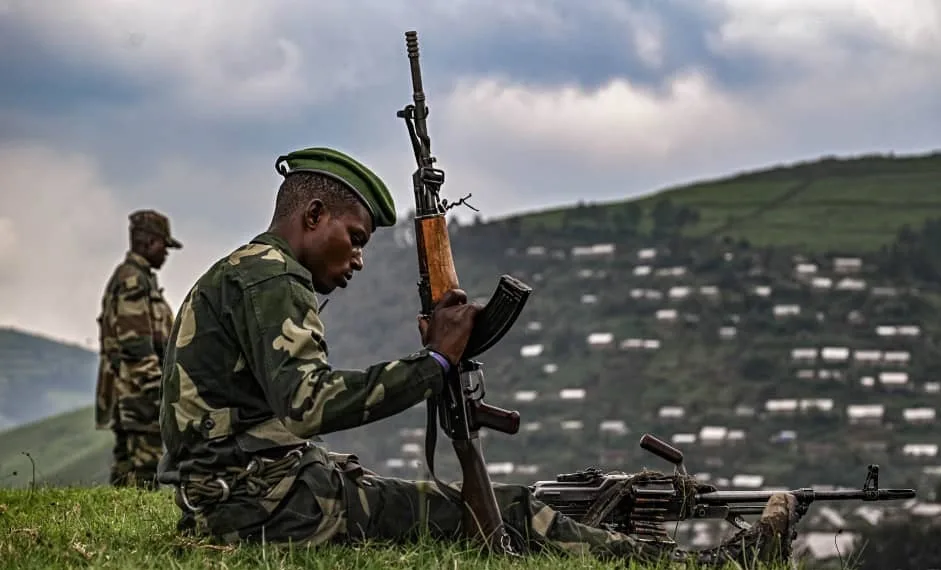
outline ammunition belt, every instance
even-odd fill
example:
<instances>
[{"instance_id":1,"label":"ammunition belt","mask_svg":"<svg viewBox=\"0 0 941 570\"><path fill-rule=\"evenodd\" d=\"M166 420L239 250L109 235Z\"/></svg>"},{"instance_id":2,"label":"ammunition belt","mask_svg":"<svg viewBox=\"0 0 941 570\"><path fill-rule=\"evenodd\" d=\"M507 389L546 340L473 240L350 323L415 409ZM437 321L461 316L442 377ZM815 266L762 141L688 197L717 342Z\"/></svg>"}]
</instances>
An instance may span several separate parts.
<instances>
[{"instance_id":1,"label":"ammunition belt","mask_svg":"<svg viewBox=\"0 0 941 570\"><path fill-rule=\"evenodd\" d=\"M178 494L185 506L192 512L199 512L207 506L227 501L230 497L239 496L259 497L287 476L300 465L305 448L299 448L288 452L283 458L273 459L262 457L253 458L246 467L232 466L226 467L225 472L221 474L190 476L178 486Z\"/></svg>"}]
</instances>

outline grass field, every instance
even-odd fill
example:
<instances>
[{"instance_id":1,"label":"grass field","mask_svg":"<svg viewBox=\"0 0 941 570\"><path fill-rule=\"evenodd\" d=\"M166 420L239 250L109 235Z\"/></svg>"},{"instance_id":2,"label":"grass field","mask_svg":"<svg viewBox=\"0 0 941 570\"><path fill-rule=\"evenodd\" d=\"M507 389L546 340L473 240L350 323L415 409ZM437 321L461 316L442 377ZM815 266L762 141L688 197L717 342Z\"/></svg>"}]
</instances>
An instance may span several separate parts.
<instances>
[{"instance_id":1,"label":"grass field","mask_svg":"<svg viewBox=\"0 0 941 570\"><path fill-rule=\"evenodd\" d=\"M182 537L176 534L175 525L178 514L169 492L149 493L125 489L117 490L104 487L80 489L38 487L31 490L0 490L0 570L88 568L149 570L260 569L331 569L374 570L396 568L524 570L549 569L615 569L652 570L656 567L619 563L603 563L587 557L543 554L512 561L483 557L466 547L438 544L428 541L402 546L367 544L359 546L330 546L313 549L266 545L224 546Z\"/></svg>"}]
</instances>

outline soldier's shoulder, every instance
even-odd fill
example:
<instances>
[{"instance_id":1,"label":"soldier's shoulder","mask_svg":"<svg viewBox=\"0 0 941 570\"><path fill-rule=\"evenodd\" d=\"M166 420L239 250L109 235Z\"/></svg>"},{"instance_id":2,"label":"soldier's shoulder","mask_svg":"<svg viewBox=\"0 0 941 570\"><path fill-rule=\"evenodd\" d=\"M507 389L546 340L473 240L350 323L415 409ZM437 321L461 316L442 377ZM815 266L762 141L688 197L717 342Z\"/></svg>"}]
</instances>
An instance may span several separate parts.
<instances>
[{"instance_id":1,"label":"soldier's shoulder","mask_svg":"<svg viewBox=\"0 0 941 570\"><path fill-rule=\"evenodd\" d=\"M147 272L134 264L124 260L114 270L111 281L114 286L121 290L128 291L145 291L149 289L151 284L150 277Z\"/></svg>"},{"instance_id":2,"label":"soldier's shoulder","mask_svg":"<svg viewBox=\"0 0 941 570\"><path fill-rule=\"evenodd\" d=\"M295 259L284 253L278 248L270 244L251 242L239 247L217 262L210 272L242 288L247 288L272 279L287 277L294 277L306 282L310 280L310 275Z\"/></svg>"}]
</instances>

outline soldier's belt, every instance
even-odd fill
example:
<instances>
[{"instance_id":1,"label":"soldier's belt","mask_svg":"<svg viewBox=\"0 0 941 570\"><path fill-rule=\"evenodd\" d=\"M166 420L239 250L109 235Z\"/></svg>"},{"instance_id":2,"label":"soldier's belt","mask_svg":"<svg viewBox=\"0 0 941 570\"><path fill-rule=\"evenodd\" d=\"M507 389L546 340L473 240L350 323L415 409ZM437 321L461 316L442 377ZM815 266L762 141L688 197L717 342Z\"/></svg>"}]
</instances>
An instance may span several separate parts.
<instances>
[{"instance_id":1,"label":"soldier's belt","mask_svg":"<svg viewBox=\"0 0 941 570\"><path fill-rule=\"evenodd\" d=\"M198 512L210 505L223 502L234 496L244 496L255 497L260 496L286 477L299 466L306 447L289 451L284 457L277 459L258 457L252 459L246 467L228 466L223 475L192 476L178 486L179 497L187 508L193 512Z\"/></svg>"}]
</instances>

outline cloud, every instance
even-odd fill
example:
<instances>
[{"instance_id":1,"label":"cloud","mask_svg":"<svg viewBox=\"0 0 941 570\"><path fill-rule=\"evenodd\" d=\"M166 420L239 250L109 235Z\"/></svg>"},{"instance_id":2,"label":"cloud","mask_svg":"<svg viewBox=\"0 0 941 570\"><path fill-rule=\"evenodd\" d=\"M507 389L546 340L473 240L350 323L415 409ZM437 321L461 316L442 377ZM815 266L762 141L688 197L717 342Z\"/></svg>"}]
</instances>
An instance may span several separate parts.
<instances>
[{"instance_id":1,"label":"cloud","mask_svg":"<svg viewBox=\"0 0 941 570\"><path fill-rule=\"evenodd\" d=\"M244 0L236 10L218 0L61 1L0 1L0 72L7 80L0 94L0 188L0 259L18 269L0 278L0 295L11 300L0 320L81 340L92 335L100 285L124 251L127 212L144 206L167 211L186 248L173 254L160 275L174 304L208 263L267 226L278 179L272 164L278 155L303 146L333 145L360 157L390 183L401 214L411 207L410 175L414 165L404 125L394 112L411 100L403 31L419 30L433 148L448 176L445 191L452 200L469 193L486 218L573 202L622 198L702 177L822 154L922 150L938 145L936 125L941 121L941 11L933 0L835 0L824 3L807 0L600 0L590 3L561 0L414 2L367 0L359 3ZM71 218L51 225L47 209ZM72 291L80 301L61 302Z\"/></svg>"}]
</instances>

